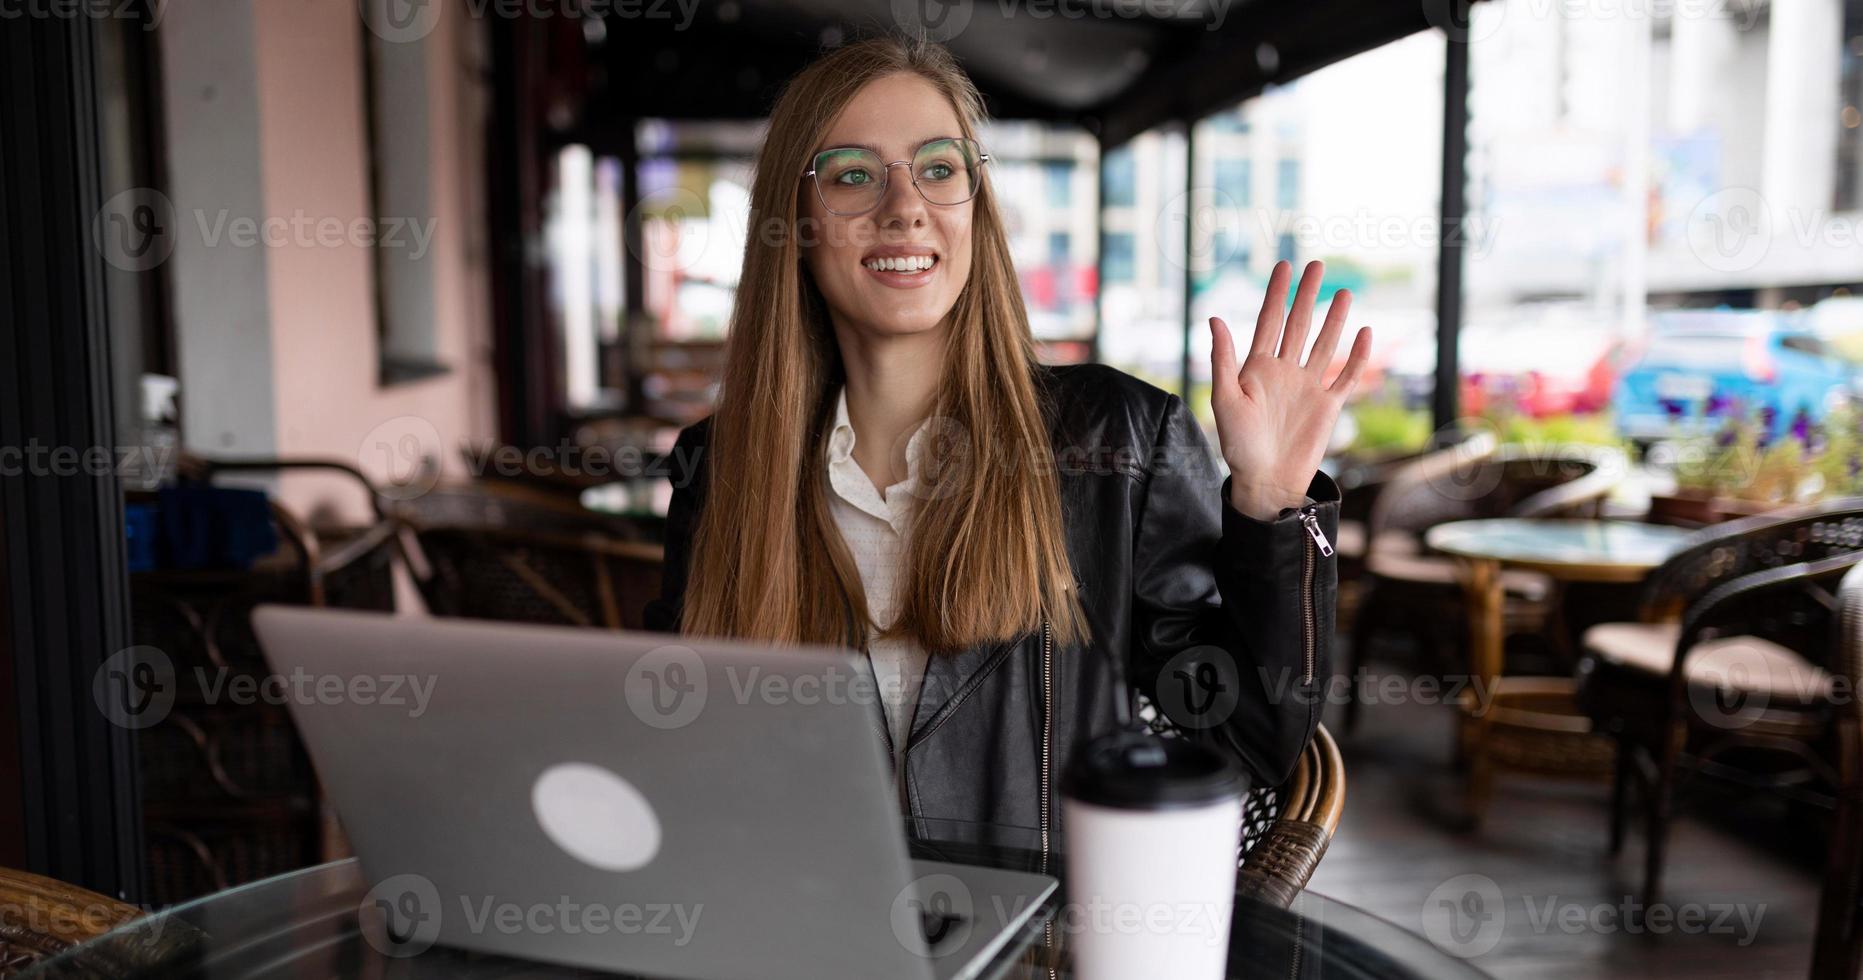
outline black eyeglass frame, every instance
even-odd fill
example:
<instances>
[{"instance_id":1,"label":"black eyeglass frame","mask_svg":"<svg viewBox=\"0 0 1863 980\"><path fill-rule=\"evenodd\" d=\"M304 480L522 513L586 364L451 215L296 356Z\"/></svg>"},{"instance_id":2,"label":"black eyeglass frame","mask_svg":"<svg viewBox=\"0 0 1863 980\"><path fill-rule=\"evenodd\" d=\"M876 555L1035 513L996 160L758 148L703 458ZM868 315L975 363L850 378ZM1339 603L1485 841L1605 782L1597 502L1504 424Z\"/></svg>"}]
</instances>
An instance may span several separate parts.
<instances>
[{"instance_id":1,"label":"black eyeglass frame","mask_svg":"<svg viewBox=\"0 0 1863 980\"><path fill-rule=\"evenodd\" d=\"M974 198L982 186L982 167L991 160L991 154L982 151L979 141L966 137L937 137L915 147L911 158L881 164L880 187L873 204L863 210L850 212L835 211L828 203L820 184L817 166L812 166L800 175L799 179L808 178L816 191L818 200L829 214L844 217L864 215L876 209L884 200L890 184L890 171L895 166L906 165L914 189L928 204L940 207L954 207L968 202ZM947 203L933 201L919 184L917 175L911 172L912 160L928 146L942 142L968 143L977 148L978 179L968 196L959 201ZM867 148L860 146L827 147L814 155L813 160L818 161L827 154L842 151L873 152Z\"/></svg>"}]
</instances>

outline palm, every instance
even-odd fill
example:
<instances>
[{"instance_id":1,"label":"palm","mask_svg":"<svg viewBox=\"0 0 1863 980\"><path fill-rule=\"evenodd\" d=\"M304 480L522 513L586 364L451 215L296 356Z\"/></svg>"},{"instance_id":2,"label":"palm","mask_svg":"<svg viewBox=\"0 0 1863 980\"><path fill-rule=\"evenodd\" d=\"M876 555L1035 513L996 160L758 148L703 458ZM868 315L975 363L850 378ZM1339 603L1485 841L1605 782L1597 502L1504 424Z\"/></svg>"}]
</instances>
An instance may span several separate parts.
<instances>
[{"instance_id":1,"label":"palm","mask_svg":"<svg viewBox=\"0 0 1863 980\"><path fill-rule=\"evenodd\" d=\"M1241 511L1264 518L1301 500L1324 455L1339 413L1358 380L1370 351L1370 328L1359 329L1345 365L1329 384L1326 379L1352 300L1348 290L1336 293L1306 364L1301 361L1324 268L1317 260L1306 267L1291 309L1286 304L1292 265L1280 261L1273 270L1249 351L1239 366L1228 326L1219 318L1212 318L1212 406L1222 453L1233 474L1231 502Z\"/></svg>"}]
</instances>

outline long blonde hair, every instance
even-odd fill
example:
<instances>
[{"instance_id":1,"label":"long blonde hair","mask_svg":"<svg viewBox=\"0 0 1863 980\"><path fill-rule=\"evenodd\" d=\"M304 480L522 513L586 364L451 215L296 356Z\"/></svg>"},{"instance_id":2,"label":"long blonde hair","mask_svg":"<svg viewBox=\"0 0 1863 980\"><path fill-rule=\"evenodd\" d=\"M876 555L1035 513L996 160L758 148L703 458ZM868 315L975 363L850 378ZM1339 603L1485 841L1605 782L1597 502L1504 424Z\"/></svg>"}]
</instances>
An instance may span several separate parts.
<instances>
[{"instance_id":1,"label":"long blonde hair","mask_svg":"<svg viewBox=\"0 0 1863 980\"><path fill-rule=\"evenodd\" d=\"M773 110L751 191L752 224L729 330L722 387L711 424L706 498L695 532L681 632L791 643L814 642L863 646L872 624L858 570L831 516L824 473L836 388L845 377L825 300L805 269L797 234L803 171L822 133L865 84L896 73L913 73L932 83L950 100L966 136L974 139L985 114L979 92L946 50L937 44L886 37L849 44L817 60L788 83ZM974 199L972 273L951 310L943 374L935 400L936 433L920 476L926 480L906 545L898 616L884 634L915 637L930 652L951 652L1028 633L1046 616L1060 644L1085 643L1089 632L1066 551L1053 453L1035 379L1037 361L1000 214L988 176Z\"/></svg>"}]
</instances>

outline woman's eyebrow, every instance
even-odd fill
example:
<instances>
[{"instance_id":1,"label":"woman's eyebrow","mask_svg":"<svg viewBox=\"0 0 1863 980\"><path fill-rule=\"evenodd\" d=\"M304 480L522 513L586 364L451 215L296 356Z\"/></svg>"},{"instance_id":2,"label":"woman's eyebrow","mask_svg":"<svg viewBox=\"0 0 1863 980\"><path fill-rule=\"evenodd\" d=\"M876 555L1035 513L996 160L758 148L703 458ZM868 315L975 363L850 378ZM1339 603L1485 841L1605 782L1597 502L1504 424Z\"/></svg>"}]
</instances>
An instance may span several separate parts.
<instances>
[{"instance_id":1,"label":"woman's eyebrow","mask_svg":"<svg viewBox=\"0 0 1863 980\"><path fill-rule=\"evenodd\" d=\"M818 153L838 149L861 149L883 156L884 152L876 146L863 143L835 143L823 147ZM924 138L912 144L915 151L926 144L941 140L952 140L962 138L955 136L944 136L940 135Z\"/></svg>"}]
</instances>

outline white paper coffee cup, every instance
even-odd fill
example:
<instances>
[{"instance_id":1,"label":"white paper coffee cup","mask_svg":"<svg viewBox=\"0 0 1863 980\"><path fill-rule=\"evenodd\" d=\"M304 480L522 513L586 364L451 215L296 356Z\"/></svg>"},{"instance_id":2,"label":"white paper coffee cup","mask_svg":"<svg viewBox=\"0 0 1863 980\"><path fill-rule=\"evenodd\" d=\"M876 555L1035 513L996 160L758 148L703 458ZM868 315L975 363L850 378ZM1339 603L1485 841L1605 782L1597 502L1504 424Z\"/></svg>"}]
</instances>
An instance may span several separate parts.
<instances>
[{"instance_id":1,"label":"white paper coffee cup","mask_svg":"<svg viewBox=\"0 0 1863 980\"><path fill-rule=\"evenodd\" d=\"M1220 980L1226 975L1246 777L1230 760L1211 749L1183 740L1124 733L1093 742L1076 752L1062 784L1067 853L1067 899L1060 922L1073 953L1074 975L1082 980L1126 980L1167 976L1177 980Z\"/></svg>"}]
</instances>

